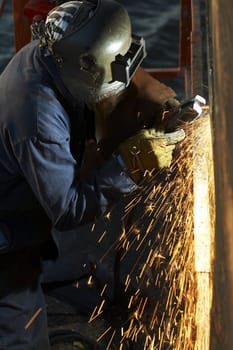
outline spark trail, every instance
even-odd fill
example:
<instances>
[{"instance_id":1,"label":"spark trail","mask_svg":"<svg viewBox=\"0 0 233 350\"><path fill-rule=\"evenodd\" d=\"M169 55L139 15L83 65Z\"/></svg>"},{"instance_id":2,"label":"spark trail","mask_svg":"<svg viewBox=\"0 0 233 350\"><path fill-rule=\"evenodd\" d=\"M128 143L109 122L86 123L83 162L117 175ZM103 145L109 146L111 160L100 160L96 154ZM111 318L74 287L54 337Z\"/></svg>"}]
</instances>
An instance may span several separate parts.
<instances>
[{"instance_id":1,"label":"spark trail","mask_svg":"<svg viewBox=\"0 0 233 350\"><path fill-rule=\"evenodd\" d=\"M192 123L185 126L186 138L180 145L176 153L171 169L167 172L161 172L149 177L149 183L144 191L127 203L123 220L124 226L118 240L111 249L117 249L120 253L121 274L122 284L121 299L125 309L126 316L118 326L108 328L99 338L103 339L108 333L109 337L106 348L123 350L131 348L138 350L190 350L195 349L197 327L195 318L197 294L197 284L195 271L194 216L193 168L194 160L193 145L196 141L194 131L197 125L202 131L202 153L208 143L206 129L208 121L208 110L206 110L200 118ZM96 307L90 319L94 319L102 314L102 305Z\"/></svg>"}]
</instances>

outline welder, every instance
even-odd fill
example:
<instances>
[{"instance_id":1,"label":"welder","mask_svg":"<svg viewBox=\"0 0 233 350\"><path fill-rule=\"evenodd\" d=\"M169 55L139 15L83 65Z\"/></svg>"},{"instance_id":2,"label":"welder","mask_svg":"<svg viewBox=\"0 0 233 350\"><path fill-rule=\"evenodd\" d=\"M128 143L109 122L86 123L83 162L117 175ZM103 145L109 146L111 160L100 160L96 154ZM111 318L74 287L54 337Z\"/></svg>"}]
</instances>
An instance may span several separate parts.
<instances>
[{"instance_id":1,"label":"welder","mask_svg":"<svg viewBox=\"0 0 233 350\"><path fill-rule=\"evenodd\" d=\"M176 95L172 89L151 78L139 67L145 56L145 44L143 38L132 34L129 16L124 7L113 0L68 1L53 9L48 15L43 27L39 32L39 40L34 40L19 51L10 62L0 77L0 345L0 349L14 350L44 350L49 349L46 319L46 308L40 284L41 261L45 256L56 259L57 255L56 236L53 232L74 230L102 215L123 196L139 191L145 169L140 168L140 176L134 176L128 168L123 150L129 146L126 140L144 129L152 130L156 119L161 117L164 103ZM150 168L169 167L175 145L183 139L184 135L163 134L161 148L161 138L153 131L153 149L159 161ZM108 99L114 101L106 116L101 108ZM149 80L151 88L146 89Z\"/></svg>"}]
</instances>

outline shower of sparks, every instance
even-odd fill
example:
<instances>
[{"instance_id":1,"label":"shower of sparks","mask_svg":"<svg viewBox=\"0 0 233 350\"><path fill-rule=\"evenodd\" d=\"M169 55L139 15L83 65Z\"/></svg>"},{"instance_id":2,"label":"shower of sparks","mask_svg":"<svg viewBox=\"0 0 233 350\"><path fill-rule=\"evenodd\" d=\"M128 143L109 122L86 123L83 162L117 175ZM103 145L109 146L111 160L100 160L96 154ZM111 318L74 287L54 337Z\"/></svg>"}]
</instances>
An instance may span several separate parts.
<instances>
[{"instance_id":1,"label":"shower of sparks","mask_svg":"<svg viewBox=\"0 0 233 350\"><path fill-rule=\"evenodd\" d=\"M122 270L127 271L123 277L123 298L125 302L125 312L127 316L117 328L110 327L98 338L99 342L108 335L106 349L117 349L124 350L130 348L130 344L134 344L133 348L140 350L166 350L170 349L181 350L185 349L190 350L195 349L196 337L196 322L195 318L197 294L197 286L195 270L194 231L193 157L197 156L193 151L193 145L195 141L195 123L204 130L201 148L203 153L209 141L205 139L206 118L208 120L208 110L206 110L198 120L185 125L186 139L180 145L175 155L173 164L169 173L161 173L150 177L148 186L125 206L124 225L122 232L113 248L120 251L120 263L125 266ZM90 322L103 313L103 303L96 307L90 318ZM110 219L109 213L106 219ZM114 348L114 342L118 344Z\"/></svg>"}]
</instances>

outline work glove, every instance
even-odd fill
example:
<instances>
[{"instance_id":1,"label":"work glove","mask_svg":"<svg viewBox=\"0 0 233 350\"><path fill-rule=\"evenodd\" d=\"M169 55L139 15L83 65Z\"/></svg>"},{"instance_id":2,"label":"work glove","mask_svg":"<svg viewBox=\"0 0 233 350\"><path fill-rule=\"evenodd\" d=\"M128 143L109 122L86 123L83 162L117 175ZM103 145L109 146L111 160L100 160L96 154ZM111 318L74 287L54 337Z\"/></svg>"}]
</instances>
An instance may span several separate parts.
<instances>
[{"instance_id":1,"label":"work glove","mask_svg":"<svg viewBox=\"0 0 233 350\"><path fill-rule=\"evenodd\" d=\"M162 123L164 109L164 105L169 99L173 99L176 94L175 94L174 90L155 79L140 67L136 72L131 81L129 87L118 95L111 96L95 105L96 117L96 128L97 126L100 141L99 145L103 152L105 158L109 157L114 150L125 140L131 136L135 135L140 130L146 128L158 127Z\"/></svg>"},{"instance_id":2,"label":"work glove","mask_svg":"<svg viewBox=\"0 0 233 350\"><path fill-rule=\"evenodd\" d=\"M160 115L161 113L161 107L149 102L145 103L141 98L135 98L135 95L131 89L127 94L127 97L121 100L118 104L114 110L106 119L102 125L101 137L99 143L99 147L102 151L103 154L106 159L116 150L121 143L130 137L138 133L142 129L152 127L157 113Z\"/></svg>"},{"instance_id":3,"label":"work glove","mask_svg":"<svg viewBox=\"0 0 233 350\"><path fill-rule=\"evenodd\" d=\"M135 135L131 137L122 143L119 147L119 152L123 158L125 162L129 172L131 176L136 183L140 182L147 174L149 175L153 174L157 170L170 167L170 165L172 160L173 152L177 143L181 142L185 137L185 133L183 129L178 130L170 133L165 133L152 128L150 129L144 129L140 131Z\"/></svg>"},{"instance_id":4,"label":"work glove","mask_svg":"<svg viewBox=\"0 0 233 350\"><path fill-rule=\"evenodd\" d=\"M173 130L178 129L185 124L193 121L197 118L202 114L202 109L206 102L205 98L199 95L197 95L192 97L187 100L180 103L180 102L173 98L168 100L164 106L163 120L160 126L161 127L168 132Z\"/></svg>"}]
</instances>

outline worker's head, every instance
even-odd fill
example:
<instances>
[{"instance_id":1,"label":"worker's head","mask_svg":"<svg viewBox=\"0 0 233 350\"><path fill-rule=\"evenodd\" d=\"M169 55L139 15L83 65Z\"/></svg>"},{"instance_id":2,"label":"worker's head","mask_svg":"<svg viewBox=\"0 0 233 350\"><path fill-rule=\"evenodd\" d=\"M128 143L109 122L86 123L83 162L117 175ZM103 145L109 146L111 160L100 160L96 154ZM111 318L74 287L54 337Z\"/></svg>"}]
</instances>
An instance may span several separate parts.
<instances>
[{"instance_id":1,"label":"worker's head","mask_svg":"<svg viewBox=\"0 0 233 350\"><path fill-rule=\"evenodd\" d=\"M130 18L124 7L114 0L84 0L82 1L69 1L53 9L48 15L45 24L45 42L53 56L59 73L65 85L74 97L79 100L82 99L88 102L96 102L112 94L117 93L128 85L130 80L136 69L140 64L145 56L145 48L143 39L132 35Z\"/></svg>"}]
</instances>

